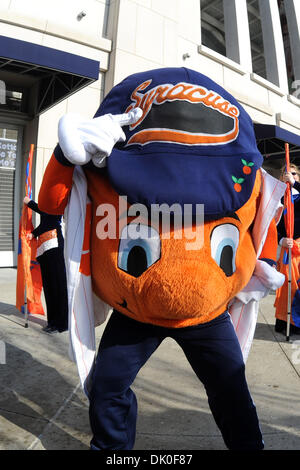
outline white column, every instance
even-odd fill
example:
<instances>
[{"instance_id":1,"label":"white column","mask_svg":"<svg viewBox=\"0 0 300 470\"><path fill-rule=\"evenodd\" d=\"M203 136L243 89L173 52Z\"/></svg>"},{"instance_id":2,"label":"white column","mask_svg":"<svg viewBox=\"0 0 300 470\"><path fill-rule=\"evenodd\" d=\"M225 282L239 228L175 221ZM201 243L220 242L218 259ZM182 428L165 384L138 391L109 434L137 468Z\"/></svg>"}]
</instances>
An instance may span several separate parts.
<instances>
[{"instance_id":1,"label":"white column","mask_svg":"<svg viewBox=\"0 0 300 470\"><path fill-rule=\"evenodd\" d=\"M285 0L284 2L287 20L288 24L288 28L290 40L293 68L295 76L295 80L300 80L300 0Z\"/></svg>"},{"instance_id":2,"label":"white column","mask_svg":"<svg viewBox=\"0 0 300 470\"><path fill-rule=\"evenodd\" d=\"M249 25L247 8L247 4L246 0L223 0L224 10L225 33L226 45L226 56L239 64L249 72L252 72L252 62L251 47Z\"/></svg>"},{"instance_id":3,"label":"white column","mask_svg":"<svg viewBox=\"0 0 300 470\"><path fill-rule=\"evenodd\" d=\"M284 49L280 18L277 0L259 0L260 11L263 37L265 60L266 64L267 80L280 87L282 91L288 94L288 84L287 73Z\"/></svg>"}]
</instances>

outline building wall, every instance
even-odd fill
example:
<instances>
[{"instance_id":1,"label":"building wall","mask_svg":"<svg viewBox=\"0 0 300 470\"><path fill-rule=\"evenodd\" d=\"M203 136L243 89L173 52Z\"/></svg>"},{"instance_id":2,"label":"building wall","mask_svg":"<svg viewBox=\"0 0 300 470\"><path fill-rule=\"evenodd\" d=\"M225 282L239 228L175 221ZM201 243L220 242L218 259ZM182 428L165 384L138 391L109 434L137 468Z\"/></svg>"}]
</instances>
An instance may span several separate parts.
<instances>
[{"instance_id":1,"label":"building wall","mask_svg":"<svg viewBox=\"0 0 300 470\"><path fill-rule=\"evenodd\" d=\"M57 122L65 112L77 112L86 117L93 116L103 95L107 93L113 85L132 73L165 66L185 66L206 74L233 94L244 106L254 121L269 124L277 124L293 132L300 133L300 120L299 116L300 100L288 94L287 90L253 74L250 63L246 61L247 51L245 44L245 37L241 38L243 51L240 63L215 52L201 44L201 0L84 0L53 0L49 2L44 0L0 0L0 18L1 34L85 56L92 59L100 60L101 72L99 81L82 90L42 115L39 120L37 146L38 162L36 176L36 193L38 191L42 175L57 139ZM225 0L225 4L231 8L237 3L240 7L247 0ZM241 20L233 17L232 10L228 12L232 21L230 32L235 30L235 22ZM269 4L274 7L276 0L263 0L264 5ZM79 21L77 16L82 10L87 14ZM281 31L274 31L275 36L280 42ZM239 28L236 33L241 36L246 28ZM289 5L295 0L285 0ZM227 55L232 56L230 49Z\"/></svg>"},{"instance_id":2,"label":"building wall","mask_svg":"<svg viewBox=\"0 0 300 470\"><path fill-rule=\"evenodd\" d=\"M111 48L111 41L104 37L107 21L108 6L106 0L74 0L70 1L64 0L53 0L49 2L45 0L0 0L0 34L9 37L83 56L100 62L99 80L66 99L44 113L26 126L25 138L23 148L23 157L25 161L31 143L36 142L36 171L33 179L34 185L34 197L37 197L43 173L57 141L57 125L61 116L68 112L75 112L81 114L85 117L91 117L96 111L103 95L103 76L108 69L109 55ZM83 11L87 14L81 20L77 19L78 14Z\"/></svg>"},{"instance_id":3,"label":"building wall","mask_svg":"<svg viewBox=\"0 0 300 470\"><path fill-rule=\"evenodd\" d=\"M187 65L181 56L187 51L197 54L197 48L200 43L201 34L200 19L200 0L191 0L187 1L181 0L116 0L111 2L108 26L108 34L113 43L110 61L111 67L107 75L107 87L117 83L131 73L162 67Z\"/></svg>"},{"instance_id":4,"label":"building wall","mask_svg":"<svg viewBox=\"0 0 300 470\"><path fill-rule=\"evenodd\" d=\"M127 76L128 74L153 68L168 66L184 66L194 69L207 75L229 91L242 103L255 121L268 124L277 124L296 133L300 133L300 120L299 116L300 100L288 94L287 90L253 73L250 65L238 63L201 45L201 16L199 0L129 0L116 0L110 5L120 12L110 12L109 32L113 42L111 57L111 68L108 73L110 79L107 84L111 86ZM275 30L274 35L282 39L281 30ZM247 0L225 0L228 4L234 1L241 3ZM277 0L262 0L273 3Z\"/></svg>"},{"instance_id":5,"label":"building wall","mask_svg":"<svg viewBox=\"0 0 300 470\"><path fill-rule=\"evenodd\" d=\"M24 160L37 129L37 161L35 175L35 198L38 193L43 173L57 141L57 125L61 116L68 112L78 113L85 117L93 117L103 96L117 83L130 74L155 68L173 66L192 68L207 75L229 91L238 99L256 123L275 124L300 135L300 99L288 89L282 37L277 0L258 0L266 26L263 31L268 77L263 78L253 72L248 24L246 0L224 0L224 15L227 22L224 32L226 36L226 56L216 52L201 43L201 7L207 0L19 0L0 0L0 34L73 53L100 61L100 71L99 80L58 104L28 125L24 147ZM293 34L293 57L299 76L300 64L299 30L300 14L299 0L283 0L290 20L289 25ZM78 14L83 11L86 15L78 20Z\"/></svg>"}]
</instances>

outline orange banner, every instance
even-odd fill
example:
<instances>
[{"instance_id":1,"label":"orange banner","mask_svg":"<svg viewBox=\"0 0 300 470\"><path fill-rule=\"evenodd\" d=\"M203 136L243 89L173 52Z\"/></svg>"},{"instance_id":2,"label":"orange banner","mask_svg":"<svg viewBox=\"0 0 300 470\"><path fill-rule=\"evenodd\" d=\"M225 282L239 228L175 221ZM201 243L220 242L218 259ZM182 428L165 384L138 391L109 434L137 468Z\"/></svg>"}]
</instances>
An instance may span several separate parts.
<instances>
[{"instance_id":1,"label":"orange banner","mask_svg":"<svg viewBox=\"0 0 300 470\"><path fill-rule=\"evenodd\" d=\"M16 308L23 313L25 313L25 302L27 299L27 311L31 314L45 314L41 301L42 285L40 266L36 260L37 240L34 238L30 239L33 230L32 215L32 211L25 203L23 206L19 229L18 259L17 272L16 299ZM26 195L31 198L31 173L33 153L34 148L32 144L30 151L26 171ZM25 287L26 289L26 299L25 296Z\"/></svg>"}]
</instances>

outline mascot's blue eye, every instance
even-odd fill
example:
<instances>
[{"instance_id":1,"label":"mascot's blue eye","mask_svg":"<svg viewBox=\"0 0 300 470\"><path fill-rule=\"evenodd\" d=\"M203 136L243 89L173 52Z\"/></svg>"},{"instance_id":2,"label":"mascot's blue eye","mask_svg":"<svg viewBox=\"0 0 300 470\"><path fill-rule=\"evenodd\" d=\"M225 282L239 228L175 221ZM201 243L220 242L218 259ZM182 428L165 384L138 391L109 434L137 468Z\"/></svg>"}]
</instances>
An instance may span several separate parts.
<instances>
[{"instance_id":1,"label":"mascot's blue eye","mask_svg":"<svg viewBox=\"0 0 300 470\"><path fill-rule=\"evenodd\" d=\"M161 243L159 233L151 227L140 224L132 223L123 228L120 241L118 257L118 267L122 270L135 277L138 277L157 261L160 259L161 253Z\"/></svg>"},{"instance_id":2,"label":"mascot's blue eye","mask_svg":"<svg viewBox=\"0 0 300 470\"><path fill-rule=\"evenodd\" d=\"M215 227L211 235L211 255L221 269L223 270L227 277L231 276L235 272L236 268L235 262L236 254L239 243L239 230L235 225L231 224L223 224Z\"/></svg>"}]
</instances>

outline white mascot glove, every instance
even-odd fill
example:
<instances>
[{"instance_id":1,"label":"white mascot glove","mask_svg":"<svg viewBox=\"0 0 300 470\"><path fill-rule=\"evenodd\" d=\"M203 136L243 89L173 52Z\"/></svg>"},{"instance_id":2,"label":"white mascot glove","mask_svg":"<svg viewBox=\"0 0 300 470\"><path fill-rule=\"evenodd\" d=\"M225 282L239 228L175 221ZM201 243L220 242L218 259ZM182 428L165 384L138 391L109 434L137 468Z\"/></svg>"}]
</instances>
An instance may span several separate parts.
<instances>
[{"instance_id":1,"label":"white mascot glove","mask_svg":"<svg viewBox=\"0 0 300 470\"><path fill-rule=\"evenodd\" d=\"M265 262L261 260L257 260L255 268L253 275L243 290L239 292L236 296L240 301L246 304L252 300L259 301L270 293L270 290L276 290L283 285L285 280L285 276L274 268Z\"/></svg>"},{"instance_id":2,"label":"white mascot glove","mask_svg":"<svg viewBox=\"0 0 300 470\"><path fill-rule=\"evenodd\" d=\"M117 142L125 141L126 138L121 126L134 124L140 119L142 112L141 108L136 108L128 113L117 115L108 114L89 120L84 121L79 115L71 114L66 114L60 119L58 127L58 136L60 146L64 155L69 161L75 165L83 165L92 160L95 166L102 167L106 165L106 159L111 153L114 146Z\"/></svg>"}]
</instances>

